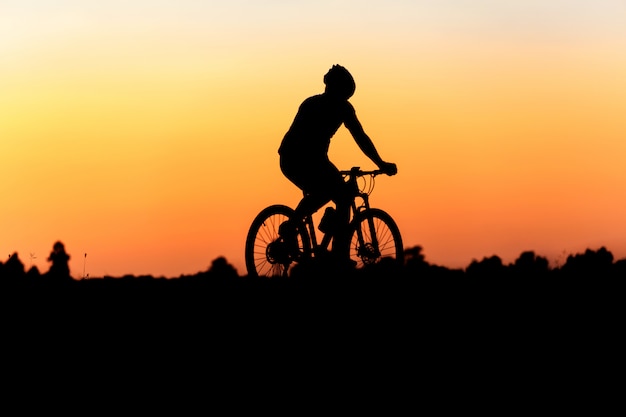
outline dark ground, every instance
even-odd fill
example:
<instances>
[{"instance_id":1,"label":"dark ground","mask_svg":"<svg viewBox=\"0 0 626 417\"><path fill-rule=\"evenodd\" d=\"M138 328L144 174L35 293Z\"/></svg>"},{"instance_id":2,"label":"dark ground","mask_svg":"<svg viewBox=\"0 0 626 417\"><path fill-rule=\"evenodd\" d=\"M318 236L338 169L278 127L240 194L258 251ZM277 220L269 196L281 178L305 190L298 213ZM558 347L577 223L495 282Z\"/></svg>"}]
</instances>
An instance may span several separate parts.
<instances>
[{"instance_id":1,"label":"dark ground","mask_svg":"<svg viewBox=\"0 0 626 417\"><path fill-rule=\"evenodd\" d=\"M464 270L450 269L425 262L419 248L407 251L407 260L402 268L383 262L361 270L340 272L327 265L315 264L296 270L287 278L255 278L241 275L223 258L216 258L207 272L171 278L156 278L149 276L133 276L74 279L69 276L69 269L53 265L48 272L42 274L34 268L26 272L17 254L0 266L0 302L10 316L64 322L84 321L92 327L99 322L115 322L119 327L141 328L152 323L163 329L211 323L216 326L233 320L244 326L262 326L266 323L293 329L303 328L307 322L325 323L327 327L375 329L381 330L405 327L407 334L422 328L456 327L458 331L472 327L474 332L482 328L514 329L517 324L533 325L538 329L566 328L570 325L583 326L593 320L613 321L621 316L626 278L626 260L615 261L605 248L571 256L560 268L549 268L547 260L530 252L523 253L514 263L505 266L497 256L473 262Z\"/></svg>"},{"instance_id":2,"label":"dark ground","mask_svg":"<svg viewBox=\"0 0 626 417\"><path fill-rule=\"evenodd\" d=\"M49 379L61 375L76 381L112 380L126 391L145 385L178 383L187 387L195 381L206 389L209 382L233 393L251 387L282 398L303 386L309 403L356 389L378 405L380 391L391 390L397 399L427 401L464 401L466 406L482 399L493 408L493 396L521 405L549 394L555 400L555 389L568 386L570 394L601 385L608 395L617 385L607 383L610 376L622 378L623 364L626 273L624 261L615 261L603 250L572 256L563 267L551 270L540 256L525 254L513 265L503 265L495 256L475 262L464 270L452 270L424 262L420 256L410 256L403 269L381 264L363 271L338 275L322 269L307 269L289 278L268 280L238 275L225 259L217 258L207 272L174 278L133 277L76 279L48 273L25 272L14 259L0 265L0 311L5 370L16 366L24 383L43 371ZM460 396L478 389L483 397Z\"/></svg>"}]
</instances>

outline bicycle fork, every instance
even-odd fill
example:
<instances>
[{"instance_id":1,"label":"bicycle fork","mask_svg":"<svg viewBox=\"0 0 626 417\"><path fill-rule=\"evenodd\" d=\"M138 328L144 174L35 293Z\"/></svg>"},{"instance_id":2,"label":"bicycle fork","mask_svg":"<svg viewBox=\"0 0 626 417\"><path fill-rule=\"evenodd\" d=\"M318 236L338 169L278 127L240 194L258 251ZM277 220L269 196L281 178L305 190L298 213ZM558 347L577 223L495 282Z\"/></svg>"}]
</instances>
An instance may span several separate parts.
<instances>
[{"instance_id":1,"label":"bicycle fork","mask_svg":"<svg viewBox=\"0 0 626 417\"><path fill-rule=\"evenodd\" d=\"M380 249L373 216L367 216L369 205L367 199L367 195L362 196L364 203L358 209L355 203L352 204L353 213L355 214L353 220L358 240L356 250L358 256L362 259L378 259L381 255ZM366 241L367 236L364 235L364 228L361 227L361 222L359 218L361 215L365 215L367 223L366 233L369 233L370 242Z\"/></svg>"}]
</instances>

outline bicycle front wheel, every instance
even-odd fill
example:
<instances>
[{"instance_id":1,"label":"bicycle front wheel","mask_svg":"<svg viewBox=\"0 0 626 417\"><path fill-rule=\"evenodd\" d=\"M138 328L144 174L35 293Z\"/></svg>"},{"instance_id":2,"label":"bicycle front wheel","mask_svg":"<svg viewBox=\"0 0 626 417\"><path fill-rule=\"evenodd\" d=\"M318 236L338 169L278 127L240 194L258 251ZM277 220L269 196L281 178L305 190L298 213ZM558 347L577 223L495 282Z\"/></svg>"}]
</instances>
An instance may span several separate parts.
<instances>
[{"instance_id":1,"label":"bicycle front wheel","mask_svg":"<svg viewBox=\"0 0 626 417\"><path fill-rule=\"evenodd\" d=\"M404 252L402 238L398 226L390 215L381 209L372 208L361 212L356 216L352 223L352 233L350 247L350 258L357 262L356 267L363 268L368 265L379 263L382 259L387 259L397 266L403 266L404 262Z\"/></svg>"},{"instance_id":2,"label":"bicycle front wheel","mask_svg":"<svg viewBox=\"0 0 626 417\"><path fill-rule=\"evenodd\" d=\"M305 229L298 232L298 248L289 248L279 235L278 231L280 224L294 217L294 209L284 205L272 205L261 211L254 219L248 232L245 247L245 259L248 275L254 277L287 277L291 266L298 260L302 253L310 253L310 242Z\"/></svg>"}]
</instances>

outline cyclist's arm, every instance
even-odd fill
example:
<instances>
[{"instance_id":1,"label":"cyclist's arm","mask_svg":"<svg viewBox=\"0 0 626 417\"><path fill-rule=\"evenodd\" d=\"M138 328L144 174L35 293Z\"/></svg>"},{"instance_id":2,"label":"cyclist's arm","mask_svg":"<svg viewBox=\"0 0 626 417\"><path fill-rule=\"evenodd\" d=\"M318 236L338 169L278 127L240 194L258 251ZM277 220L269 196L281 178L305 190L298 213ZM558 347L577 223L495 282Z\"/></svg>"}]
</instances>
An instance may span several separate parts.
<instances>
[{"instance_id":1,"label":"cyclist's arm","mask_svg":"<svg viewBox=\"0 0 626 417\"><path fill-rule=\"evenodd\" d=\"M369 158L382 170L390 175L394 175L397 171L395 164L386 162L381 158L372 140L365 132L360 122L356 116L356 114L353 109L345 119L344 123L346 127L351 133L357 144L364 154Z\"/></svg>"},{"instance_id":2,"label":"cyclist's arm","mask_svg":"<svg viewBox=\"0 0 626 417\"><path fill-rule=\"evenodd\" d=\"M378 153L371 139L365 132L354 111L348 113L344 123L346 127L350 132L357 144L364 154L372 160L375 164L379 166L384 162Z\"/></svg>"}]
</instances>

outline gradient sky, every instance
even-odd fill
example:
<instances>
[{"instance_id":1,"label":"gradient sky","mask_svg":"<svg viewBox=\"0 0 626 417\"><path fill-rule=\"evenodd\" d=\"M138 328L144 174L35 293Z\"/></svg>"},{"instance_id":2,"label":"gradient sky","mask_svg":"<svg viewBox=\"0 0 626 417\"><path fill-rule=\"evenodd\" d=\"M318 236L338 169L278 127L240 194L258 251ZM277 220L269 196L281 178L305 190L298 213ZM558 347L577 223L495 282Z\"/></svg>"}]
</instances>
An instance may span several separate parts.
<instances>
[{"instance_id":1,"label":"gradient sky","mask_svg":"<svg viewBox=\"0 0 626 417\"><path fill-rule=\"evenodd\" d=\"M56 240L62 241L71 257L72 276L134 275L177 276L207 270L214 259L222 255L243 275L244 237L255 214L272 203L296 204L301 193L279 173L277 148L302 99L323 91L322 75L334 64L346 65L357 81L357 92L351 100L362 123L385 160L398 163L398 176L378 178L371 203L388 211L399 223L406 247L421 245L428 262L450 267L466 267L472 260L498 254L506 264L515 260L522 251L533 250L556 266L572 253L605 246L619 259L626 257L626 2L622 0L522 0L244 1L0 0L0 177L3 183L0 210L0 254L18 253L27 268L34 264L44 273L50 265L46 260ZM331 158L341 167L373 168L342 127L331 143Z\"/></svg>"}]
</instances>

